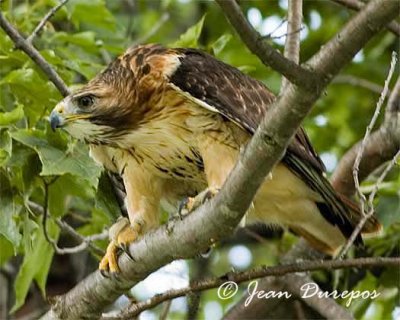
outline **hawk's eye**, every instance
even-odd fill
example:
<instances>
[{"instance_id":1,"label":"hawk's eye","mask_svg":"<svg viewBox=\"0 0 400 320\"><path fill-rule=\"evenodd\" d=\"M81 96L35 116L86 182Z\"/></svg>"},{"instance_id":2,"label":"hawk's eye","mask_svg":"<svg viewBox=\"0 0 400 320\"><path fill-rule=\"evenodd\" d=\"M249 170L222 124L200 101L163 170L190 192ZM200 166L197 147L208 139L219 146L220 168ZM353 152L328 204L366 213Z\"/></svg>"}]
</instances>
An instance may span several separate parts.
<instances>
[{"instance_id":1,"label":"hawk's eye","mask_svg":"<svg viewBox=\"0 0 400 320\"><path fill-rule=\"evenodd\" d=\"M94 102L94 97L91 95L87 95L85 96L79 97L77 101L78 107L84 109L90 107Z\"/></svg>"}]
</instances>

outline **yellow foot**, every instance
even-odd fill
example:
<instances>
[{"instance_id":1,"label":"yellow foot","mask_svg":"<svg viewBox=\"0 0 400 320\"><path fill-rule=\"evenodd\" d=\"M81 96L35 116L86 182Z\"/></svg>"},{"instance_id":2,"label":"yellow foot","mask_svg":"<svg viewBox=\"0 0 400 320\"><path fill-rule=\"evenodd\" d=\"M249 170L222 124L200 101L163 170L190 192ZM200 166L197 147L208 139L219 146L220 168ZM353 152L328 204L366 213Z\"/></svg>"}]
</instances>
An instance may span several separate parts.
<instances>
[{"instance_id":1,"label":"yellow foot","mask_svg":"<svg viewBox=\"0 0 400 320\"><path fill-rule=\"evenodd\" d=\"M180 205L178 211L180 216L182 217L188 214L193 211L212 198L218 193L220 189L218 188L213 187L209 187L194 197L189 197L183 200Z\"/></svg>"},{"instance_id":2,"label":"yellow foot","mask_svg":"<svg viewBox=\"0 0 400 320\"><path fill-rule=\"evenodd\" d=\"M120 218L115 224L110 227L109 234L110 242L107 248L106 253L100 262L99 267L100 272L104 275L111 274L116 274L120 272L118 264L118 256L122 249L124 251L129 255L129 244L133 242L137 239L140 234L141 225L137 223L131 225L127 218Z\"/></svg>"}]
</instances>

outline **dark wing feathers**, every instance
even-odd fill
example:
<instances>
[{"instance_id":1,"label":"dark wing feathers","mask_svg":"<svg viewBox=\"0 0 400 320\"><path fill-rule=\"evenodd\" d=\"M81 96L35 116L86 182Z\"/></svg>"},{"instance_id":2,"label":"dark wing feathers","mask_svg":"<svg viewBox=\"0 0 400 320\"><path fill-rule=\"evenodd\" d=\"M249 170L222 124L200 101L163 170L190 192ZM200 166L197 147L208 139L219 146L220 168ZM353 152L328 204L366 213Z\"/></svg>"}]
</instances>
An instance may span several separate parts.
<instances>
[{"instance_id":1,"label":"dark wing feathers","mask_svg":"<svg viewBox=\"0 0 400 320\"><path fill-rule=\"evenodd\" d=\"M264 114L267 107L274 100L274 95L261 83L251 78L246 76L237 69L217 60L210 55L194 49L178 49L180 54L182 54L180 66L171 77L170 81L180 89L185 92L215 108L225 117L241 126L253 134Z\"/></svg>"},{"instance_id":2,"label":"dark wing feathers","mask_svg":"<svg viewBox=\"0 0 400 320\"><path fill-rule=\"evenodd\" d=\"M264 84L244 74L237 69L230 66L201 51L193 49L178 49L182 55L181 64L169 80L181 90L204 102L210 106L215 108L221 114L253 134L275 97ZM326 171L323 163L313 148L304 130L301 127L296 134L293 141L289 146L288 151L293 153L311 165L320 172Z\"/></svg>"},{"instance_id":3,"label":"dark wing feathers","mask_svg":"<svg viewBox=\"0 0 400 320\"><path fill-rule=\"evenodd\" d=\"M262 83L245 75L238 70L222 62L203 52L193 49L177 49L181 63L175 72L170 76L170 82L181 90L201 101L228 119L236 123L251 133L255 132L261 120L275 97ZM349 237L353 229L352 214L345 203L341 200L323 174L325 168L321 160L313 148L304 130L300 128L290 144L282 161L312 189L321 195L325 203L317 204L322 214L330 223L338 226L345 236ZM361 242L360 235L356 242Z\"/></svg>"}]
</instances>

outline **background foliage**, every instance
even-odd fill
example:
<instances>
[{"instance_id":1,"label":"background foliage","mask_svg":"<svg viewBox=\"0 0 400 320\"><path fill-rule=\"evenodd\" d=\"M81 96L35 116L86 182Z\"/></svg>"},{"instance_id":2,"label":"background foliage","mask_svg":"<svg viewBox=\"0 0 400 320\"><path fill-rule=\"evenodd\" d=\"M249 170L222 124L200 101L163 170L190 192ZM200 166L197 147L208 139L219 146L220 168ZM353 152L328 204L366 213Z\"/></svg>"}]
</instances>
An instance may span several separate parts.
<instances>
[{"instance_id":1,"label":"background foliage","mask_svg":"<svg viewBox=\"0 0 400 320\"><path fill-rule=\"evenodd\" d=\"M98 233L111 224L118 214L117 206L110 194L107 183L101 176L101 169L89 158L86 146L72 139L63 132L51 132L47 119L49 112L62 97L38 67L22 52L14 49L12 41L0 30L0 266L9 286L8 306L19 315L44 307L40 296L64 292L87 273L96 267L97 254L93 251L66 256L54 255L53 247L46 239L43 229L43 209L48 208L50 217L47 222L48 235L62 246L72 246L77 242L59 229L55 219L64 218L82 235ZM135 43L159 42L165 45L199 47L267 84L274 92L279 93L281 77L261 64L244 46L232 30L215 3L206 1L168 0L159 1L111 0L70 0L51 20L34 43L41 53L55 68L67 84L73 88L87 81L103 68L111 59ZM382 33L364 48L328 89L304 124L316 148L331 172L345 151L361 138L372 114L388 69L391 52L400 46L398 40L391 33ZM232 268L241 269L262 264L271 264L297 240L289 234L259 228L254 231L269 239L260 243L244 231L217 247L207 259L197 259L175 268L187 282L187 272L193 277L222 274ZM351 307L358 319L390 319L395 306L399 304L399 270L372 269L372 272L357 273L350 270L340 273L319 272L314 275L324 289L381 289L385 294L373 302L365 300L354 302ZM386 256L399 255L400 213L400 173L396 168L381 187L377 204L377 213L385 228L383 236L367 241L366 249L351 251L355 256L364 254ZM333 36L351 15L349 11L328 1L306 1L304 5L304 28L302 34L301 55L303 62L324 43ZM282 48L285 25L279 26L286 14L286 1L242 1L242 7L249 19L278 49ZM0 5L8 20L28 36L50 8L56 5L58 1L48 0L26 1L8 0ZM200 308L200 318L213 317L226 310L235 300L218 300L215 290L203 293ZM371 81L379 86L375 91L352 84L344 75ZM185 311L186 300L172 308L171 316L179 318ZM144 313L143 318L152 318L160 309ZM374 180L373 175L364 185L366 192ZM143 288L134 292L139 298L147 291ZM104 248L107 242L99 241L97 245ZM172 277L172 286L180 281Z\"/></svg>"}]
</instances>

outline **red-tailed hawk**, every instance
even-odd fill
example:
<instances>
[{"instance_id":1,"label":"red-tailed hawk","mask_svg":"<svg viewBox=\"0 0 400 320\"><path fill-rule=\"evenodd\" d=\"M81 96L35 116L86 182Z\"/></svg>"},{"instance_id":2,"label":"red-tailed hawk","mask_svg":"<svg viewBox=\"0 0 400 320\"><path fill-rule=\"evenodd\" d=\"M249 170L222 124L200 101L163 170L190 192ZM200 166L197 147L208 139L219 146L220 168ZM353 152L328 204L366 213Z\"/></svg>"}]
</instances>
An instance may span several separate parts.
<instances>
[{"instance_id":1,"label":"red-tailed hawk","mask_svg":"<svg viewBox=\"0 0 400 320\"><path fill-rule=\"evenodd\" d=\"M159 225L159 208L168 204L176 208L178 203L187 197L192 197L207 188L214 191L221 187L238 159L239 151L249 140L275 98L265 85L230 66L199 50L182 48L172 49L156 45L144 45L129 49L86 85L60 102L51 113L50 119L52 128L62 127L73 136L90 144L91 156L106 169L121 176L126 190L126 205L130 222L118 222L111 229L111 242L100 265L101 270L118 271L116 255L117 248L125 246L150 229ZM324 167L303 129L299 129L280 163L276 165L255 196L253 204L247 215L246 221L281 225L304 237L317 249L333 256L351 234L359 219L359 212L356 205L335 192L323 174ZM376 232L380 226L376 220L370 219L364 227L364 232ZM359 235L356 242L362 241Z\"/></svg>"}]
</instances>

